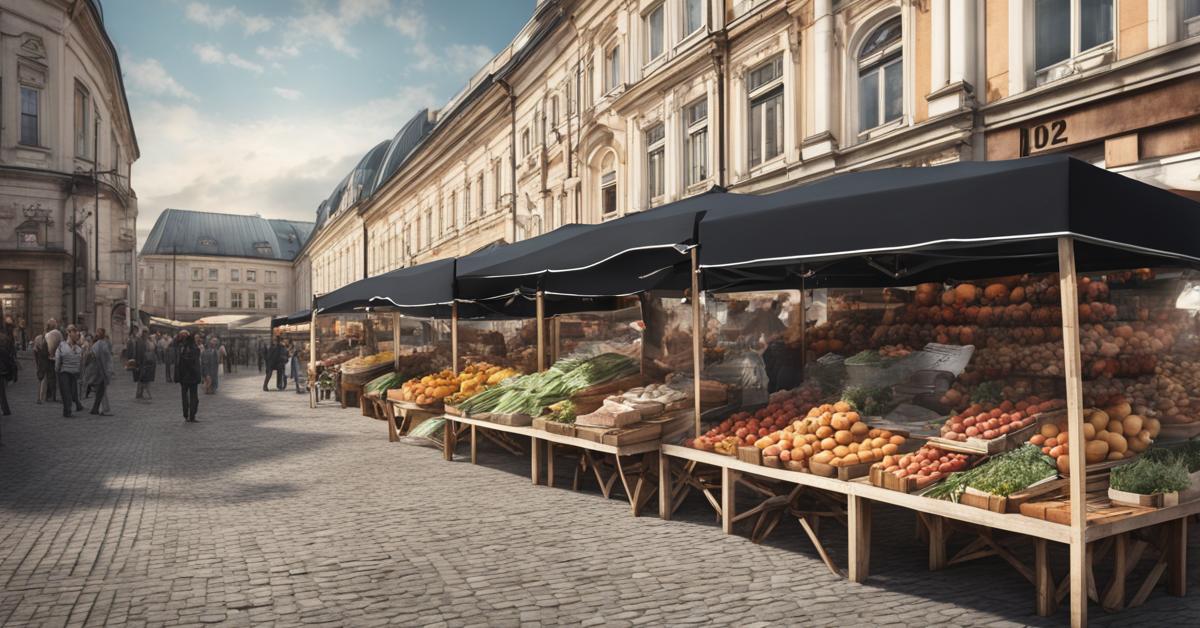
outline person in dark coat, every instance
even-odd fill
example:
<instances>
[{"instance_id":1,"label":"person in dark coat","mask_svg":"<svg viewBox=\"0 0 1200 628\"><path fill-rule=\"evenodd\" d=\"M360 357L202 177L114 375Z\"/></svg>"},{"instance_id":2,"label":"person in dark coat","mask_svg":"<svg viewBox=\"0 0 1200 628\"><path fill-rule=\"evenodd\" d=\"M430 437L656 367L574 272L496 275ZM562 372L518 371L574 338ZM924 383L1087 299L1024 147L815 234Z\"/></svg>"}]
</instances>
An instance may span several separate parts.
<instances>
[{"instance_id":1,"label":"person in dark coat","mask_svg":"<svg viewBox=\"0 0 1200 628\"><path fill-rule=\"evenodd\" d=\"M0 413L5 416L11 415L11 411L7 398L6 388L9 382L16 382L18 377L18 367L15 354L16 346L13 336L14 328L5 322L0 324Z\"/></svg>"},{"instance_id":2,"label":"person in dark coat","mask_svg":"<svg viewBox=\"0 0 1200 628\"><path fill-rule=\"evenodd\" d=\"M266 374L263 385L263 391L269 391L268 385L274 373L276 376L276 386L279 391L285 389L284 376L284 372L287 358L286 351L282 345L282 339L277 339L271 346L266 355Z\"/></svg>"},{"instance_id":3,"label":"person in dark coat","mask_svg":"<svg viewBox=\"0 0 1200 628\"><path fill-rule=\"evenodd\" d=\"M190 333L185 330L180 332L174 341L177 348L177 360L175 366L175 379L180 383L183 415L186 422L195 422L199 403L198 394L198 387L202 379L200 359L200 351Z\"/></svg>"},{"instance_id":4,"label":"person in dark coat","mask_svg":"<svg viewBox=\"0 0 1200 628\"><path fill-rule=\"evenodd\" d=\"M156 370L155 353L156 349L151 339L141 330L134 342L135 378L137 382L137 399L152 399L149 384L155 380Z\"/></svg>"}]
</instances>

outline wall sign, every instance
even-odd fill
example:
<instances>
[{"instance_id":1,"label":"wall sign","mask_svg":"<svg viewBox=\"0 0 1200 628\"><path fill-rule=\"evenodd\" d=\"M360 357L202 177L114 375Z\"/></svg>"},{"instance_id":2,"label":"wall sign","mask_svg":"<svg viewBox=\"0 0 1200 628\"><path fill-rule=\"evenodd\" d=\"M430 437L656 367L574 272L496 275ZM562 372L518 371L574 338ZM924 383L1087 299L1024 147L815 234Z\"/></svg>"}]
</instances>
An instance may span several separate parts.
<instances>
[{"instance_id":1,"label":"wall sign","mask_svg":"<svg viewBox=\"0 0 1200 628\"><path fill-rule=\"evenodd\" d=\"M1022 156L1034 155L1068 145L1070 143L1067 119L1058 119L1021 129L1021 147L1020 151Z\"/></svg>"}]
</instances>

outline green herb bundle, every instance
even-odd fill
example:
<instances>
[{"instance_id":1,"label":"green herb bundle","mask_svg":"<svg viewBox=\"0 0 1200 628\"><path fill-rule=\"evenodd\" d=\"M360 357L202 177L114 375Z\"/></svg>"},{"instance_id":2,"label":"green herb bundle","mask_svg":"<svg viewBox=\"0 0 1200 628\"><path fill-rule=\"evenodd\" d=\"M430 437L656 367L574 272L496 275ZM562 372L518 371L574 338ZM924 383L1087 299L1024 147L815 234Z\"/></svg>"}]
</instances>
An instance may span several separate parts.
<instances>
[{"instance_id":1,"label":"green herb bundle","mask_svg":"<svg viewBox=\"0 0 1200 628\"><path fill-rule=\"evenodd\" d=\"M1116 490L1143 495L1174 492L1186 489L1190 486L1188 467L1183 456L1176 455L1144 457L1130 464L1116 467L1110 471L1110 487Z\"/></svg>"},{"instance_id":2,"label":"green herb bundle","mask_svg":"<svg viewBox=\"0 0 1200 628\"><path fill-rule=\"evenodd\" d=\"M537 417L548 407L589 386L610 382L637 373L639 368L635 361L623 355L607 353L587 359L574 358L561 360L545 371L509 379L501 385L493 387L473 396L458 407L469 414L484 412L523 414Z\"/></svg>"},{"instance_id":3,"label":"green herb bundle","mask_svg":"<svg viewBox=\"0 0 1200 628\"><path fill-rule=\"evenodd\" d=\"M999 455L971 470L954 473L925 493L928 497L958 502L963 492L969 487L998 496L1007 496L1024 489L1035 483L1057 475L1057 470L1054 460L1044 454L1035 445L1027 444L1015 450Z\"/></svg>"}]
</instances>

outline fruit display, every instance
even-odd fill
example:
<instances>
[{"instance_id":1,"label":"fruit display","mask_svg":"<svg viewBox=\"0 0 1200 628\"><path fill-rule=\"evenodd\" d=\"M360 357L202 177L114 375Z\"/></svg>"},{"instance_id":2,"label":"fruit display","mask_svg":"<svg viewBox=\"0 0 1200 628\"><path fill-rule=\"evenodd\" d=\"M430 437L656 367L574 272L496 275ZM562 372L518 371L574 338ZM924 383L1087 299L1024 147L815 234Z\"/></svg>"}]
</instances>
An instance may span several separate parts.
<instances>
[{"instance_id":1,"label":"fruit display","mask_svg":"<svg viewBox=\"0 0 1200 628\"><path fill-rule=\"evenodd\" d=\"M457 375L448 369L419 378L410 379L401 386L403 400L421 405L431 405L448 402L462 401L519 373L512 369L499 367L485 362L478 362L465 368Z\"/></svg>"},{"instance_id":2,"label":"fruit display","mask_svg":"<svg viewBox=\"0 0 1200 628\"><path fill-rule=\"evenodd\" d=\"M807 412L815 405L820 393L818 389L811 387L802 387L793 391L780 391L770 397L767 405L753 412L738 412L725 419L699 437L685 441L685 445L706 451L712 451L726 455L736 455L738 446L752 445L760 438L797 420L805 417Z\"/></svg>"},{"instance_id":3,"label":"fruit display","mask_svg":"<svg viewBox=\"0 0 1200 628\"><path fill-rule=\"evenodd\" d=\"M1086 382L1084 388L1084 404L1092 406L1107 406L1117 402L1128 400L1136 414L1149 418L1155 418L1167 425L1177 425L1194 423L1200 420L1200 362L1169 354L1160 357L1154 375L1131 378L1107 378Z\"/></svg>"},{"instance_id":4,"label":"fruit display","mask_svg":"<svg viewBox=\"0 0 1200 628\"><path fill-rule=\"evenodd\" d=\"M977 438L991 440L1031 425L1037 420L1035 415L1065 407L1065 401L1060 399L1044 400L1034 396L1014 402L1006 400L996 404L985 405L978 403L974 403L961 412L949 418L941 428L941 437L952 441L965 441L969 438Z\"/></svg>"},{"instance_id":5,"label":"fruit display","mask_svg":"<svg viewBox=\"0 0 1200 628\"><path fill-rule=\"evenodd\" d=\"M910 477L916 478L917 488L923 488L932 484L951 473L966 470L971 458L966 454L950 452L931 445L926 445L914 453L885 455L875 466L899 479Z\"/></svg>"},{"instance_id":6,"label":"fruit display","mask_svg":"<svg viewBox=\"0 0 1200 628\"><path fill-rule=\"evenodd\" d=\"M639 367L635 361L623 355L606 353L590 358L571 358L561 359L545 371L512 378L497 386L493 386L458 405L459 409L470 414L488 413L523 414L536 417L542 414L549 406L569 398L575 393L591 386L610 382L639 373Z\"/></svg>"},{"instance_id":7,"label":"fruit display","mask_svg":"<svg viewBox=\"0 0 1200 628\"><path fill-rule=\"evenodd\" d=\"M1129 403L1122 402L1102 410L1090 409L1085 412L1083 430L1086 464L1094 464L1131 458L1147 450L1159 432L1160 424L1156 419L1146 419L1133 413ZM1030 444L1040 447L1042 452L1055 460L1058 471L1064 475L1069 473L1068 436L1066 421L1064 416L1059 421L1042 425L1038 434L1030 438Z\"/></svg>"},{"instance_id":8,"label":"fruit display","mask_svg":"<svg viewBox=\"0 0 1200 628\"><path fill-rule=\"evenodd\" d=\"M395 359L395 354L389 351L385 351L371 355L356 357L348 360L341 364L341 369L343 373L351 373L368 371L388 365L392 364Z\"/></svg>"},{"instance_id":9,"label":"fruit display","mask_svg":"<svg viewBox=\"0 0 1200 628\"><path fill-rule=\"evenodd\" d=\"M804 435L806 445L801 447L802 461L838 467L847 467L859 464L880 461L887 455L895 455L906 442L906 437L883 429L871 428L847 402L841 401L834 404L827 404L810 410L804 425L809 433ZM765 449L763 455L769 455Z\"/></svg>"}]
</instances>

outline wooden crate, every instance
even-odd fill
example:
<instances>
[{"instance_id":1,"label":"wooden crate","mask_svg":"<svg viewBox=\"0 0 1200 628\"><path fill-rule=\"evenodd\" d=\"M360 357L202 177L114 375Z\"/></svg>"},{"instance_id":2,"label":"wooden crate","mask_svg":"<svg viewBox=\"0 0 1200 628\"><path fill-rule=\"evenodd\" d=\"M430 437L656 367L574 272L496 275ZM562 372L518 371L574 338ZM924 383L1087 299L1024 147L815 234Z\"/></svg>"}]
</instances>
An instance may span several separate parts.
<instances>
[{"instance_id":1,"label":"wooden crate","mask_svg":"<svg viewBox=\"0 0 1200 628\"><path fill-rule=\"evenodd\" d=\"M1133 506L1149 508L1161 508L1179 505L1179 493L1175 492L1146 495L1121 491L1110 487L1107 492L1110 502L1115 505L1122 506Z\"/></svg>"},{"instance_id":2,"label":"wooden crate","mask_svg":"<svg viewBox=\"0 0 1200 628\"><path fill-rule=\"evenodd\" d=\"M966 441L958 441L937 437L927 439L930 444L955 452L989 455L993 455L1016 448L1028 441L1030 437L1036 434L1042 424L1042 420L1037 419L1028 426L994 439L988 440L970 436Z\"/></svg>"},{"instance_id":3,"label":"wooden crate","mask_svg":"<svg viewBox=\"0 0 1200 628\"><path fill-rule=\"evenodd\" d=\"M749 463L759 465L765 464L765 459L762 454L762 450L755 446L740 446L737 451L737 456L738 460ZM780 467L778 457L774 456L775 460L775 464L769 466Z\"/></svg>"},{"instance_id":4,"label":"wooden crate","mask_svg":"<svg viewBox=\"0 0 1200 628\"><path fill-rule=\"evenodd\" d=\"M620 446L644 442L658 439L661 435L662 426L658 424L638 423L627 427L612 429L602 436L602 442L607 445Z\"/></svg>"},{"instance_id":5,"label":"wooden crate","mask_svg":"<svg viewBox=\"0 0 1200 628\"><path fill-rule=\"evenodd\" d=\"M834 467L834 466L813 461L809 461L808 466L809 472L820 476L834 478L845 481L861 477L867 476L875 462L859 463L854 465Z\"/></svg>"},{"instance_id":6,"label":"wooden crate","mask_svg":"<svg viewBox=\"0 0 1200 628\"><path fill-rule=\"evenodd\" d=\"M1067 486L1067 480L1054 477L1047 480L1036 483L1024 490L1013 493L1006 497L986 493L968 487L960 498L960 503L998 513L1019 513L1021 504L1063 489Z\"/></svg>"},{"instance_id":7,"label":"wooden crate","mask_svg":"<svg viewBox=\"0 0 1200 628\"><path fill-rule=\"evenodd\" d=\"M920 486L917 477L911 476L903 478L897 477L893 474L885 471L884 468L876 463L873 463L871 467L868 475L870 483L878 487L905 493L911 493L924 488L934 483L932 481Z\"/></svg>"},{"instance_id":8,"label":"wooden crate","mask_svg":"<svg viewBox=\"0 0 1200 628\"><path fill-rule=\"evenodd\" d=\"M530 415L518 413L491 413L486 420L500 425L520 427L531 426L533 419Z\"/></svg>"}]
</instances>

